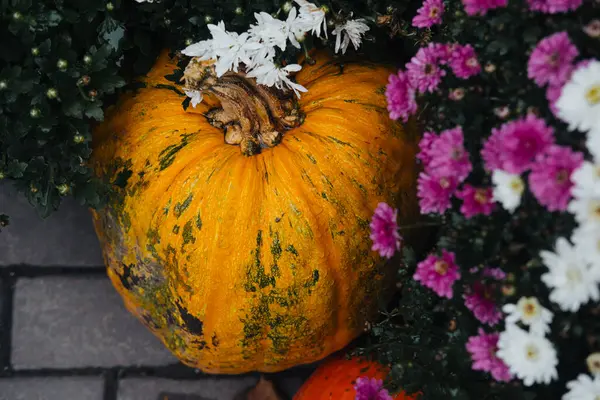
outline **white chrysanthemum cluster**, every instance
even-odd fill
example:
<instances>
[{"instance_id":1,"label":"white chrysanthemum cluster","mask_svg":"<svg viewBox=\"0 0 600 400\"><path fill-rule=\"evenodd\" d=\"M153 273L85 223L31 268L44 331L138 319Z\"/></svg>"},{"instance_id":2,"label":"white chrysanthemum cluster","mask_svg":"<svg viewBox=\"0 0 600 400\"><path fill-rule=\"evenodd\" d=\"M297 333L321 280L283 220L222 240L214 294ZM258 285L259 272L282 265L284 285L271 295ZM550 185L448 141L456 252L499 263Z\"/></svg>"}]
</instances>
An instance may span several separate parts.
<instances>
[{"instance_id":1,"label":"white chrysanthemum cluster","mask_svg":"<svg viewBox=\"0 0 600 400\"><path fill-rule=\"evenodd\" d=\"M505 362L512 374L522 380L527 387L535 383L543 383L548 384L552 380L557 378L557 372L556 367L558 363L557 354L553 344L544 336L551 330L549 326L553 317L552 312L542 306L536 297L523 297L515 304L507 304L502 309L507 315L505 319L506 329L499 336L497 356ZM529 327L528 331L520 328L517 324Z\"/></svg>"},{"instance_id":2,"label":"white chrysanthemum cluster","mask_svg":"<svg viewBox=\"0 0 600 400\"><path fill-rule=\"evenodd\" d=\"M204 60L214 60L218 78L229 71L238 71L240 64L244 65L248 77L255 78L258 84L280 89L291 88L297 95L308 90L290 79L290 73L299 71L302 67L296 63L281 67L275 63L276 50L285 51L289 44L300 50L304 36L310 33L318 37L327 36L326 10L304 0L293 0L300 8L290 7L286 21L280 20L265 12L255 13L256 24L251 25L247 32L241 34L226 31L223 20L216 25L208 24L212 38L190 45L181 52L186 55ZM337 36L335 51L345 53L351 42L356 50L361 42L362 36L369 28L362 19L346 21L344 24L335 26L332 33ZM195 107L203 98L198 90L189 90L185 92L192 100L191 104Z\"/></svg>"},{"instance_id":3,"label":"white chrysanthemum cluster","mask_svg":"<svg viewBox=\"0 0 600 400\"><path fill-rule=\"evenodd\" d=\"M592 60L578 67L564 87L556 104L557 114L568 125L570 130L579 130L587 135L586 145L593 159L585 162L572 173L571 178L573 184L568 211L574 215L578 225L570 239L558 238L554 251L540 251L540 258L548 270L540 279L550 290L549 299L566 312L577 312L581 306L600 299L600 79L600 61ZM541 305L537 298L522 297L516 304L508 304L504 306L506 329L500 334L497 354L508 366L511 373L527 386L537 383L547 384L558 376L556 368L558 361L555 346L544 336L549 332L553 314ZM595 400L600 398L600 354L595 354L587 358L593 377L583 374L567 384L568 391L562 400ZM519 205L524 186L522 179L517 175L495 171L492 177L494 185L494 195L511 213ZM589 360L595 357L596 365Z\"/></svg>"}]
</instances>

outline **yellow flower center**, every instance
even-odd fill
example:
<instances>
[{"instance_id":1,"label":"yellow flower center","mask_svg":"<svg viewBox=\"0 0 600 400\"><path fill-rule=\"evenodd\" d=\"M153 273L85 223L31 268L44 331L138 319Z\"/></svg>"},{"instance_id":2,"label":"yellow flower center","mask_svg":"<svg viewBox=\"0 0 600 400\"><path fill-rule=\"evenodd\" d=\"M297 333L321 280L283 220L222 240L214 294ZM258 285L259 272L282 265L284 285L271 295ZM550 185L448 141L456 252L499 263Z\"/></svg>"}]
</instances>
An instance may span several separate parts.
<instances>
[{"instance_id":1,"label":"yellow flower center","mask_svg":"<svg viewBox=\"0 0 600 400\"><path fill-rule=\"evenodd\" d=\"M431 18L436 18L439 14L440 9L436 7L432 7L430 11L429 16Z\"/></svg>"},{"instance_id":2,"label":"yellow flower center","mask_svg":"<svg viewBox=\"0 0 600 400\"><path fill-rule=\"evenodd\" d=\"M561 184L567 181L569 177L569 175L568 171L564 170L561 170L557 173L556 178L557 183Z\"/></svg>"},{"instance_id":3,"label":"yellow flower center","mask_svg":"<svg viewBox=\"0 0 600 400\"><path fill-rule=\"evenodd\" d=\"M522 193L524 190L524 185L520 177L516 177L512 179L510 183L510 188L516 193Z\"/></svg>"},{"instance_id":4,"label":"yellow flower center","mask_svg":"<svg viewBox=\"0 0 600 400\"><path fill-rule=\"evenodd\" d=\"M598 201L592 201L590 205L590 214L596 219L600 220L600 202Z\"/></svg>"},{"instance_id":5,"label":"yellow flower center","mask_svg":"<svg viewBox=\"0 0 600 400\"><path fill-rule=\"evenodd\" d=\"M594 106L600 103L600 83L597 83L593 85L585 92L585 97L588 103L592 106Z\"/></svg>"},{"instance_id":6,"label":"yellow flower center","mask_svg":"<svg viewBox=\"0 0 600 400\"><path fill-rule=\"evenodd\" d=\"M570 266L567 271L566 276L569 281L573 283L580 283L582 280L582 276L580 271L577 267L573 266Z\"/></svg>"},{"instance_id":7,"label":"yellow flower center","mask_svg":"<svg viewBox=\"0 0 600 400\"><path fill-rule=\"evenodd\" d=\"M528 360L532 361L536 361L539 357L539 350L534 344L530 344L526 346L526 356Z\"/></svg>"},{"instance_id":8,"label":"yellow flower center","mask_svg":"<svg viewBox=\"0 0 600 400\"><path fill-rule=\"evenodd\" d=\"M488 200L487 191L484 189L477 189L475 194L474 197L475 201L481 204L486 204Z\"/></svg>"},{"instance_id":9,"label":"yellow flower center","mask_svg":"<svg viewBox=\"0 0 600 400\"><path fill-rule=\"evenodd\" d=\"M449 265L444 261L438 260L434 265L434 269L437 273L441 275L445 275L448 271Z\"/></svg>"}]
</instances>

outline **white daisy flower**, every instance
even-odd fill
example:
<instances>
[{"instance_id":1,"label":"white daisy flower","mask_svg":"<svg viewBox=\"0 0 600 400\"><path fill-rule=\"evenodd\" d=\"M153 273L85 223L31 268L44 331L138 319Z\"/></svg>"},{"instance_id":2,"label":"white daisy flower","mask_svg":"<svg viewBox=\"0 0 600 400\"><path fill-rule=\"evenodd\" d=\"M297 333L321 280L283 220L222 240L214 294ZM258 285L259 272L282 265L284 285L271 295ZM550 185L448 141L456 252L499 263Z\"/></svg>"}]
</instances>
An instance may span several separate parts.
<instances>
[{"instance_id":1,"label":"white daisy flower","mask_svg":"<svg viewBox=\"0 0 600 400\"><path fill-rule=\"evenodd\" d=\"M511 373L523 381L525 386L530 386L536 383L541 383L548 384L554 379L558 377L556 368L558 361L556 351L553 345L549 340L542 336L530 333L512 324L508 324L505 331L499 335L497 356L505 362Z\"/></svg>"},{"instance_id":2,"label":"white daisy flower","mask_svg":"<svg viewBox=\"0 0 600 400\"><path fill-rule=\"evenodd\" d=\"M198 57L202 60L207 60L212 59L217 57L214 51L213 40L204 40L190 45L181 51L184 55L191 57Z\"/></svg>"},{"instance_id":3,"label":"white daisy flower","mask_svg":"<svg viewBox=\"0 0 600 400\"><path fill-rule=\"evenodd\" d=\"M600 226L600 196L584 196L582 197L576 197L572 199L568 205L567 210L574 215L576 220L581 226L589 227Z\"/></svg>"},{"instance_id":4,"label":"white daisy flower","mask_svg":"<svg viewBox=\"0 0 600 400\"><path fill-rule=\"evenodd\" d=\"M580 67L572 73L570 80L564 86L560 96L556 103L559 117L568 124L570 130L578 129L584 132L600 128L600 61L592 60L586 65Z\"/></svg>"},{"instance_id":5,"label":"white daisy flower","mask_svg":"<svg viewBox=\"0 0 600 400\"><path fill-rule=\"evenodd\" d=\"M600 279L600 225L588 225L584 226L580 226L574 230L571 239L584 261L589 263L590 272L598 279Z\"/></svg>"},{"instance_id":6,"label":"white daisy flower","mask_svg":"<svg viewBox=\"0 0 600 400\"><path fill-rule=\"evenodd\" d=\"M586 304L591 299L597 301L600 297L600 292L598 289L598 281L592 272L588 264L583 258L579 250L571 245L565 238L559 238L556 243L556 253L548 251L541 251L540 254L543 262L550 271L541 276L542 281L551 289L550 300L558 304L563 311L569 311L574 312L578 310L582 304Z\"/></svg>"},{"instance_id":7,"label":"white daisy flower","mask_svg":"<svg viewBox=\"0 0 600 400\"><path fill-rule=\"evenodd\" d=\"M506 323L514 324L520 322L530 327L531 332L542 336L551 331L549 325L553 318L553 313L541 305L536 297L521 297L515 306L515 304L507 304L503 307L503 311L508 314L505 319Z\"/></svg>"},{"instance_id":8,"label":"white daisy flower","mask_svg":"<svg viewBox=\"0 0 600 400\"><path fill-rule=\"evenodd\" d=\"M600 165L594 164L588 161L584 161L576 170L574 170L571 176L571 180L574 184L571 190L572 195L577 198L595 196L600 196Z\"/></svg>"},{"instance_id":9,"label":"white daisy flower","mask_svg":"<svg viewBox=\"0 0 600 400\"><path fill-rule=\"evenodd\" d=\"M588 367L588 369L592 375L600 377L600 352L596 352L591 354L586 358L586 363Z\"/></svg>"},{"instance_id":10,"label":"white daisy flower","mask_svg":"<svg viewBox=\"0 0 600 400\"><path fill-rule=\"evenodd\" d=\"M310 32L318 37L321 37L321 28L327 39L327 32L326 13L324 9L316 6L316 5L305 0L293 0L300 6L299 11L298 24L305 32L312 31Z\"/></svg>"},{"instance_id":11,"label":"white daisy flower","mask_svg":"<svg viewBox=\"0 0 600 400\"><path fill-rule=\"evenodd\" d=\"M501 170L494 170L492 174L492 181L494 185L493 192L493 201L500 202L505 209L512 213L520 204L522 195L526 186L519 174L511 174Z\"/></svg>"},{"instance_id":12,"label":"white daisy flower","mask_svg":"<svg viewBox=\"0 0 600 400\"><path fill-rule=\"evenodd\" d=\"M356 20L349 20L341 25L336 25L332 33L336 36L335 52L341 51L344 55L350 43L352 43L356 51L362 42L362 35L370 29L368 25L365 24L364 19L358 19Z\"/></svg>"},{"instance_id":13,"label":"white daisy flower","mask_svg":"<svg viewBox=\"0 0 600 400\"><path fill-rule=\"evenodd\" d=\"M595 162L600 163L600 128L594 129L588 132L586 140L586 146L588 150L594 158Z\"/></svg>"},{"instance_id":14,"label":"white daisy flower","mask_svg":"<svg viewBox=\"0 0 600 400\"><path fill-rule=\"evenodd\" d=\"M576 379L567 383L568 392L562 396L562 400L596 400L600 398L600 378L596 377L592 379L589 375L581 374Z\"/></svg>"},{"instance_id":15,"label":"white daisy flower","mask_svg":"<svg viewBox=\"0 0 600 400\"><path fill-rule=\"evenodd\" d=\"M251 54L261 48L261 44L250 40L250 35L246 32L241 34L226 31L224 25L223 20L217 25L211 24L207 25L212 35L213 50L217 60L215 64L216 74L218 78L226 72L232 70L237 72L239 64L242 62L248 65L251 63Z\"/></svg>"},{"instance_id":16,"label":"white daisy flower","mask_svg":"<svg viewBox=\"0 0 600 400\"><path fill-rule=\"evenodd\" d=\"M270 87L274 86L279 89L283 89L285 86L292 89L299 98L299 92L305 92L308 90L298 83L294 82L288 77L289 73L299 71L302 67L297 64L291 64L281 68L276 65L271 61L266 61L264 64L256 66L255 68L248 72L247 77L251 77L256 78L257 83Z\"/></svg>"},{"instance_id":17,"label":"white daisy flower","mask_svg":"<svg viewBox=\"0 0 600 400\"><path fill-rule=\"evenodd\" d=\"M286 49L288 39L294 47L301 48L296 38L295 24L297 13L296 8L292 7L289 13L286 21L280 20L265 12L255 13L257 24L251 25L249 32L253 38L259 41L268 47L279 47L282 51Z\"/></svg>"},{"instance_id":18,"label":"white daisy flower","mask_svg":"<svg viewBox=\"0 0 600 400\"><path fill-rule=\"evenodd\" d=\"M202 92L198 90L185 90L185 92L186 96L190 97L191 101L190 100L191 106L195 108L198 104L202 102L203 98Z\"/></svg>"}]
</instances>

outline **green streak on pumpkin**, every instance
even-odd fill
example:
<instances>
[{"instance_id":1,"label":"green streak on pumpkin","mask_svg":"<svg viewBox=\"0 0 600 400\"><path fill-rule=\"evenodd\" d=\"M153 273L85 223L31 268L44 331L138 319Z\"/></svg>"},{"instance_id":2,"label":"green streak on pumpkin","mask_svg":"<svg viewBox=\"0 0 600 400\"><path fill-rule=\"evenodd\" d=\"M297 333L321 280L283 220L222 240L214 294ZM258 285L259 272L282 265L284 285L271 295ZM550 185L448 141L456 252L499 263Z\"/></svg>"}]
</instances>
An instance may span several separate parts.
<instances>
[{"instance_id":1,"label":"green streak on pumpkin","mask_svg":"<svg viewBox=\"0 0 600 400\"><path fill-rule=\"evenodd\" d=\"M193 235L193 222L194 221L191 220L187 221L183 228L182 234L183 238L182 249L183 251L183 247L190 243L195 243L196 239Z\"/></svg>"},{"instance_id":2,"label":"green streak on pumpkin","mask_svg":"<svg viewBox=\"0 0 600 400\"><path fill-rule=\"evenodd\" d=\"M364 230L370 229L369 228L370 223L369 221L364 219L359 216L356 216L357 223L360 228Z\"/></svg>"},{"instance_id":3,"label":"green streak on pumpkin","mask_svg":"<svg viewBox=\"0 0 600 400\"><path fill-rule=\"evenodd\" d=\"M298 256L298 253L295 247L291 244L287 246L285 250L290 253L294 255L294 256Z\"/></svg>"},{"instance_id":4,"label":"green streak on pumpkin","mask_svg":"<svg viewBox=\"0 0 600 400\"><path fill-rule=\"evenodd\" d=\"M307 157L311 162L311 163L316 164L317 162L316 160L312 155L308 154L306 155Z\"/></svg>"},{"instance_id":5,"label":"green streak on pumpkin","mask_svg":"<svg viewBox=\"0 0 600 400\"><path fill-rule=\"evenodd\" d=\"M121 223L125 232L128 233L131 227L131 219L129 213L125 211L124 210L121 214Z\"/></svg>"},{"instance_id":6,"label":"green streak on pumpkin","mask_svg":"<svg viewBox=\"0 0 600 400\"><path fill-rule=\"evenodd\" d=\"M299 304L301 296L309 292L319 279L314 276L304 282L296 282L285 288L276 287L276 277L280 274L278 264L283 254L283 246L280 239L279 233L270 229L269 236L271 240L270 253L273 259L269 273L265 272L265 267L262 262L263 232L258 230L256 241L256 248L251 251L251 259L246 268L246 282L244 286L245 290L254 294L249 300L246 315L239 320L243 323L243 330L244 336L241 341L244 351L244 357L252 358L254 354L262 351L262 342L266 339L270 339L272 346L271 350L283 359L289 350L295 336L302 337L310 342L315 342L316 338L310 330L307 318L299 314L292 308ZM289 244L285 250L297 256L297 250Z\"/></svg>"},{"instance_id":7,"label":"green streak on pumpkin","mask_svg":"<svg viewBox=\"0 0 600 400\"><path fill-rule=\"evenodd\" d=\"M171 197L163 209L163 211L165 216L169 216L168 215L171 205L172 201Z\"/></svg>"},{"instance_id":8,"label":"green streak on pumpkin","mask_svg":"<svg viewBox=\"0 0 600 400\"><path fill-rule=\"evenodd\" d=\"M196 217L195 222L195 223L198 230L201 230L202 228L202 221L200 212L199 211Z\"/></svg>"},{"instance_id":9,"label":"green streak on pumpkin","mask_svg":"<svg viewBox=\"0 0 600 400\"><path fill-rule=\"evenodd\" d=\"M179 144L174 144L170 145L165 148L160 152L158 157L159 161L159 172L165 169L168 167L174 162L176 154L189 143L189 138L194 135L190 134L180 134L181 140Z\"/></svg>"},{"instance_id":10,"label":"green streak on pumpkin","mask_svg":"<svg viewBox=\"0 0 600 400\"><path fill-rule=\"evenodd\" d=\"M181 92L176 86L163 84L158 84L154 85L154 87L160 89L165 89L170 90L182 96L185 96L185 93Z\"/></svg>"},{"instance_id":11,"label":"green streak on pumpkin","mask_svg":"<svg viewBox=\"0 0 600 400\"><path fill-rule=\"evenodd\" d=\"M180 226L176 224L173 228L172 231L174 234L178 234L180 230Z\"/></svg>"},{"instance_id":12,"label":"green streak on pumpkin","mask_svg":"<svg viewBox=\"0 0 600 400\"><path fill-rule=\"evenodd\" d=\"M191 203L193 198L193 194L191 192L186 199L182 202L177 202L174 207L173 211L175 218L179 218L184 211L188 208Z\"/></svg>"},{"instance_id":13,"label":"green streak on pumpkin","mask_svg":"<svg viewBox=\"0 0 600 400\"><path fill-rule=\"evenodd\" d=\"M350 143L342 141L332 136L327 136L330 140L340 145L347 146L353 147L352 146Z\"/></svg>"},{"instance_id":14,"label":"green streak on pumpkin","mask_svg":"<svg viewBox=\"0 0 600 400\"><path fill-rule=\"evenodd\" d=\"M376 89L375 93L380 95L384 95L386 91L386 86L381 86Z\"/></svg>"}]
</instances>

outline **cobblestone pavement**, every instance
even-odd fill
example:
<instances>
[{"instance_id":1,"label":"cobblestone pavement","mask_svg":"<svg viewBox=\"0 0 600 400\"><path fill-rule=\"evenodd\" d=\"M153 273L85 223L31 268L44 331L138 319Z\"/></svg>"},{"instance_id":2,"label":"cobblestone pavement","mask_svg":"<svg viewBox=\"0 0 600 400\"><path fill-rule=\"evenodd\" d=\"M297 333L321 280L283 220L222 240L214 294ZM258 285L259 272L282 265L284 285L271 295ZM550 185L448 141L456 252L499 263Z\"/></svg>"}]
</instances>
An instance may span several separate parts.
<instances>
[{"instance_id":1,"label":"cobblestone pavement","mask_svg":"<svg viewBox=\"0 0 600 400\"><path fill-rule=\"evenodd\" d=\"M0 188L0 212L11 216L11 225L0 233L0 400L164 400L231 400L236 394L253 385L258 379L258 375L226 376L207 375L179 363L153 335L125 310L120 298L106 276L99 248L88 211L71 201L66 201L59 211L46 220L40 220L27 201L3 184ZM291 397L312 370L309 366L269 376Z\"/></svg>"}]
</instances>

